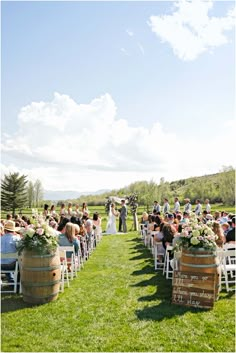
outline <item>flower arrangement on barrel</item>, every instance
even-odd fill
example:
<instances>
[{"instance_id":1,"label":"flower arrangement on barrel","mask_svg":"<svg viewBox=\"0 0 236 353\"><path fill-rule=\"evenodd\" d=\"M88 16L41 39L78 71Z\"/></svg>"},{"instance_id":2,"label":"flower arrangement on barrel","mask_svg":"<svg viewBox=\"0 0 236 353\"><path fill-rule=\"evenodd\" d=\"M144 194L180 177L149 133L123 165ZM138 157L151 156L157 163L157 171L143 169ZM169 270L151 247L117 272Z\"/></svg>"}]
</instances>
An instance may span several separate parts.
<instances>
[{"instance_id":1,"label":"flower arrangement on barrel","mask_svg":"<svg viewBox=\"0 0 236 353\"><path fill-rule=\"evenodd\" d=\"M17 246L20 255L24 250L29 250L41 255L55 253L58 246L57 237L53 229L46 223L39 223L37 220L35 223L27 227L29 228L23 228L21 232L22 237Z\"/></svg>"},{"instance_id":2,"label":"flower arrangement on barrel","mask_svg":"<svg viewBox=\"0 0 236 353\"><path fill-rule=\"evenodd\" d=\"M178 250L177 251L185 249L192 250L202 249L210 251L215 251L217 248L216 240L218 239L218 236L213 232L212 227L212 222L210 221L206 224L204 224L200 221L198 219L194 214L190 219L190 223L182 224L182 231L177 239L176 244L174 250Z\"/></svg>"}]
</instances>

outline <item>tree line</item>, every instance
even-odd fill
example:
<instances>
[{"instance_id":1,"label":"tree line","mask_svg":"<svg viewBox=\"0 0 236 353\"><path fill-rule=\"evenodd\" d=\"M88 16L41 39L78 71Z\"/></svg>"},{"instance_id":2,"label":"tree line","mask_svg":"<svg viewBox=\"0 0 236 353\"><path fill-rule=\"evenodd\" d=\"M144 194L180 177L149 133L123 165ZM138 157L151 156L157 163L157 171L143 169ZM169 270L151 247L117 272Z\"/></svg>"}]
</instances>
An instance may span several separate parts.
<instances>
[{"instance_id":1,"label":"tree line","mask_svg":"<svg viewBox=\"0 0 236 353\"><path fill-rule=\"evenodd\" d=\"M110 196L114 196L123 197L132 194L137 194L138 200L138 205L145 206L148 212L152 205L154 200L158 201L162 204L164 198L168 198L171 202L177 196L182 204L184 198L190 198L193 204L197 198L203 202L207 197L212 204L217 203L222 203L225 205L235 205L235 169L230 166L228 167L223 167L219 173L199 177L195 177L169 182L162 178L158 184L152 180L148 181L138 181L118 190L114 190L98 195L84 195L78 198L67 200L61 200L57 202L57 206L66 201L71 201L73 204L85 202L92 206L104 205L106 198ZM1 182L1 206L4 211L10 211L14 214L17 209L41 207L44 202L50 203L52 200L44 200L43 193L43 187L41 181L37 179L34 183L27 180L27 175L21 175L18 173L11 173L5 176Z\"/></svg>"}]
</instances>

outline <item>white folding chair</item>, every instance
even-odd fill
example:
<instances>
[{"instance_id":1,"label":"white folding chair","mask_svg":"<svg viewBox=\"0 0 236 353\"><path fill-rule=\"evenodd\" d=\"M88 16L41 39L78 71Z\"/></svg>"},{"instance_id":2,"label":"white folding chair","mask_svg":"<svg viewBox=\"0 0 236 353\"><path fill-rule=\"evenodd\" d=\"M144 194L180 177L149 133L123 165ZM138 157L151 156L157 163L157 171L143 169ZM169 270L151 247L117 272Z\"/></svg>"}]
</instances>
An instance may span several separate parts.
<instances>
[{"instance_id":1,"label":"white folding chair","mask_svg":"<svg viewBox=\"0 0 236 353\"><path fill-rule=\"evenodd\" d=\"M154 240L154 246L153 244L154 252L154 266L155 270L163 270L164 262L164 252L160 251L160 247L162 246L162 242L155 242Z\"/></svg>"},{"instance_id":2,"label":"white folding chair","mask_svg":"<svg viewBox=\"0 0 236 353\"><path fill-rule=\"evenodd\" d=\"M64 288L65 280L66 278L67 287L69 287L69 279L68 266L66 254L66 250L61 250L59 246L59 252L61 264L61 291L64 292Z\"/></svg>"},{"instance_id":3,"label":"white folding chair","mask_svg":"<svg viewBox=\"0 0 236 353\"><path fill-rule=\"evenodd\" d=\"M13 282L5 282L1 277L1 293L17 293L17 289L18 279L19 268L18 261L18 254L17 252L15 253L1 253L1 259L16 259L15 266L16 267L12 270L5 270L1 269L1 275L4 274L4 275L7 274L13 273ZM4 286L10 287L14 287L13 288L11 291L10 289L4 290L3 289Z\"/></svg>"},{"instance_id":4,"label":"white folding chair","mask_svg":"<svg viewBox=\"0 0 236 353\"><path fill-rule=\"evenodd\" d=\"M68 270L70 273L71 280L75 277L77 277L78 261L78 256L75 255L75 250L74 245L70 246L59 246L59 251L66 251L66 253L70 252L70 256L66 255L67 261L67 265L69 269Z\"/></svg>"},{"instance_id":5,"label":"white folding chair","mask_svg":"<svg viewBox=\"0 0 236 353\"><path fill-rule=\"evenodd\" d=\"M165 253L164 263L163 270L163 275L166 275L166 279L171 279L173 274L173 270L170 264L170 251L174 250L173 249L173 246L169 245L167 245Z\"/></svg>"},{"instance_id":6,"label":"white folding chair","mask_svg":"<svg viewBox=\"0 0 236 353\"><path fill-rule=\"evenodd\" d=\"M221 271L221 287L223 283L224 284L225 284L227 292L229 292L229 290L235 290L236 280L235 276L236 270L236 253L235 249L231 249L233 250L223 250L221 254L222 254ZM230 284L234 284L234 288L230 288Z\"/></svg>"}]
</instances>

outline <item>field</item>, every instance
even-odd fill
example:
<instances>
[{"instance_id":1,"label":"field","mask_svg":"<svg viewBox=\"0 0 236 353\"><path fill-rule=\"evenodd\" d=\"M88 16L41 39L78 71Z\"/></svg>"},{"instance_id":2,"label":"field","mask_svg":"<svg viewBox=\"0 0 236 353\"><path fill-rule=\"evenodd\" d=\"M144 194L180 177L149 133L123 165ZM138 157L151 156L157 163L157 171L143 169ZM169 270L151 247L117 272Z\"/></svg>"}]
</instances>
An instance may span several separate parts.
<instances>
[{"instance_id":1,"label":"field","mask_svg":"<svg viewBox=\"0 0 236 353\"><path fill-rule=\"evenodd\" d=\"M154 271L153 260L149 252L143 245L138 232L131 232L125 235L115 235L103 236L102 240L77 278L72 281L70 287L60 294L57 301L42 305L34 306L24 303L20 295L2 295L2 351L9 352L234 352L235 346L235 305L233 292L227 293L222 291L219 299L212 310L190 308L171 304L171 294L172 290L171 281L165 279L160 271Z\"/></svg>"},{"instance_id":2,"label":"field","mask_svg":"<svg viewBox=\"0 0 236 353\"><path fill-rule=\"evenodd\" d=\"M90 215L92 216L94 212L98 212L102 218L103 224L103 229L105 229L107 220L107 215L105 211L105 207L103 206L87 206L89 207ZM229 206L221 204L214 204L216 205L212 205L212 213L215 211L221 211L225 210L227 212L235 214L235 209L233 206ZM21 210L22 215L26 215L26 216L30 217L32 213L32 209L30 208L24 208L26 209L19 210L18 209L16 213L20 213ZM138 217L139 218L140 218L143 212L147 210L145 206L139 206L137 211ZM130 210L128 213L128 221L131 222L130 230L132 230L132 216ZM1 219L5 219L7 212L2 211L1 214ZM38 210L39 213L43 211L43 207L39 207ZM60 208L61 207L56 207L56 211L59 212ZM174 205L170 205L171 209L173 209ZM119 205L116 205L116 208L119 209ZM150 211L152 209L151 205L150 207Z\"/></svg>"}]
</instances>

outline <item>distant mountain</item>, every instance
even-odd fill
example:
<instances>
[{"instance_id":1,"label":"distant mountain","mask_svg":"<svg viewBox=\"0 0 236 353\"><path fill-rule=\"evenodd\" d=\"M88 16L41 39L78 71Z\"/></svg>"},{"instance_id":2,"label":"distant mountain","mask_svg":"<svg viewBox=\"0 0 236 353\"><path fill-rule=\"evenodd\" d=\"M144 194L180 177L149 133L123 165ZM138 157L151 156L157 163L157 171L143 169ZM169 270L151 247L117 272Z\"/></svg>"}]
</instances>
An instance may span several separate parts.
<instances>
[{"instance_id":1,"label":"distant mountain","mask_svg":"<svg viewBox=\"0 0 236 353\"><path fill-rule=\"evenodd\" d=\"M47 200L55 201L60 200L74 199L78 198L83 195L97 195L102 194L109 191L110 190L104 189L93 192L89 191L85 192L81 192L73 190L65 191L59 191L45 190L44 193L44 199Z\"/></svg>"}]
</instances>

